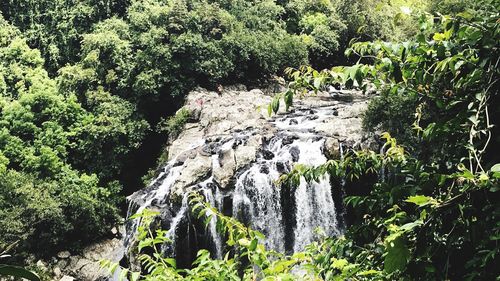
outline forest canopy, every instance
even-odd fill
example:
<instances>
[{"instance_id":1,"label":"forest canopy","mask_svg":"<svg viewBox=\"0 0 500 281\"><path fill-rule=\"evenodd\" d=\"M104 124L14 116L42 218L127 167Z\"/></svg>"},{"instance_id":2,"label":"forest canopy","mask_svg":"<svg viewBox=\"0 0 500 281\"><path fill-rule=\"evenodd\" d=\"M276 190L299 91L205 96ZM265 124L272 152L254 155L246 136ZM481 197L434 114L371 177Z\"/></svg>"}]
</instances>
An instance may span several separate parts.
<instances>
[{"instance_id":1,"label":"forest canopy","mask_svg":"<svg viewBox=\"0 0 500 281\"><path fill-rule=\"evenodd\" d=\"M79 249L91 242L107 236L123 215L124 195L140 188L140 177L156 164L162 145L181 130L183 121L169 118L179 109L185 95L197 85L215 90L220 85L239 83L258 85L288 74L291 81L287 91L276 96L269 111L277 111L280 101L292 105L293 96L317 92L333 85L365 90L368 84L374 85L378 95L372 99L362 122L367 131L386 131L386 150L381 153L351 151L344 162L333 161L319 167L299 167L280 180L291 184L301 176L311 181L326 173L341 180L373 176L383 167L392 172L391 177L380 176L364 194L352 194L345 201L355 221L343 240L327 239L299 257L277 257L278 261L295 262L277 265L258 241L258 235L221 214L214 213L226 232L235 232L242 241L231 241L247 256L239 269L228 261L212 261L201 251L199 260L226 268L229 275L252 271L248 264L258 265L269 276L289 276L293 264L307 261L325 281L347 278L387 279L405 277L419 279L470 278L493 278L498 252L498 181L500 170L495 150L498 140L498 118L499 6L495 1L332 0L6 0L0 3L0 253L7 248L22 260L27 256L48 257L64 249ZM211 209L195 195L192 204L199 209ZM165 266L163 273L181 276L175 267ZM141 157L145 167L136 170L133 165ZM453 256L474 255L470 260L462 261ZM163 124L170 126L168 130L157 130ZM444 250L436 254L431 247Z\"/></svg>"},{"instance_id":2,"label":"forest canopy","mask_svg":"<svg viewBox=\"0 0 500 281\"><path fill-rule=\"evenodd\" d=\"M131 169L129 163L140 154L141 144L155 138L160 142L166 141L166 136L153 130L162 119L175 111L183 95L196 84L214 88L217 84L242 82L252 83L281 74L286 67L303 65L309 62L324 66L346 61L342 51L352 39L365 37L386 39L401 36L402 31L392 32L393 22L391 16L383 13L385 6L372 13L370 1L356 1L349 5L344 1L217 1L157 0L137 1L119 0L51 1L7 0L0 3L0 57L1 123L2 194L0 202L2 206L2 248L21 238L20 248L43 255L52 253L67 243L78 245L89 239L98 239L117 222L121 186L129 180L122 175ZM372 24L384 16L387 26Z\"/></svg>"}]
</instances>

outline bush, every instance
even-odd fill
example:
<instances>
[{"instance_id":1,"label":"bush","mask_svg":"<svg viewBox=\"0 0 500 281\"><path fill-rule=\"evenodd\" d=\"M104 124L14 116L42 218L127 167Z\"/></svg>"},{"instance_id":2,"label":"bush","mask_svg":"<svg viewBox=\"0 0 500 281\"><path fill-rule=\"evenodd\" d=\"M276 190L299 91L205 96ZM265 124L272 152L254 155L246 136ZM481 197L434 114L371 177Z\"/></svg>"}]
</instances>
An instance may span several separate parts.
<instances>
[{"instance_id":1,"label":"bush","mask_svg":"<svg viewBox=\"0 0 500 281\"><path fill-rule=\"evenodd\" d=\"M181 133L184 126L188 121L191 116L191 112L187 109L185 108L181 108L175 115L164 120L158 124L158 130L161 131L168 133L170 139L172 140L174 139Z\"/></svg>"}]
</instances>

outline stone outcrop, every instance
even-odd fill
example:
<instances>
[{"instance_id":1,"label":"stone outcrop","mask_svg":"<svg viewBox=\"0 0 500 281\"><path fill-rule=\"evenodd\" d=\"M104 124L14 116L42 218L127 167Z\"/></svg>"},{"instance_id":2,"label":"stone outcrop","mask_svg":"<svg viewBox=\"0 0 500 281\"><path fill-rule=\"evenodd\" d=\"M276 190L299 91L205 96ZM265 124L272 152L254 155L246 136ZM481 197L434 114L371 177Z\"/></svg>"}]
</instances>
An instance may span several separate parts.
<instances>
[{"instance_id":1,"label":"stone outcrop","mask_svg":"<svg viewBox=\"0 0 500 281\"><path fill-rule=\"evenodd\" d=\"M85 248L78 254L73 254L68 251L61 251L49 261L45 261L39 260L36 264L39 271L44 272L47 276L52 276L52 280L57 281L85 281L108 280L109 274L107 270L100 268L100 260L109 260L113 262L118 262L124 255L124 247L120 232L124 232L124 228L120 231L116 230L116 237L95 243Z\"/></svg>"},{"instance_id":2,"label":"stone outcrop","mask_svg":"<svg viewBox=\"0 0 500 281\"><path fill-rule=\"evenodd\" d=\"M204 180L213 173L214 180L218 183L221 188L229 188L234 184L232 180L237 172L255 160L257 154L261 149L264 141L269 139L280 130L287 130L287 127L299 126L305 131L314 132L326 138L325 147L325 152L329 157L336 158L340 157L339 144L343 143L346 147L361 146L369 145L362 142L361 115L367 104L368 98L359 92L345 92L331 94L326 92L296 100L290 112L284 112L284 105L281 105L279 114L269 117L267 111L267 105L272 101L272 94L267 94L258 89L248 90L243 86L226 87L222 93L213 92L199 87L187 96L184 108L191 112L190 122L186 124L182 133L168 145L168 160L175 160L177 165L184 165L173 187L172 194L180 195L189 187ZM281 128L277 128L276 123L285 118L289 124L282 124ZM222 147L228 142L232 142L229 147Z\"/></svg>"}]
</instances>

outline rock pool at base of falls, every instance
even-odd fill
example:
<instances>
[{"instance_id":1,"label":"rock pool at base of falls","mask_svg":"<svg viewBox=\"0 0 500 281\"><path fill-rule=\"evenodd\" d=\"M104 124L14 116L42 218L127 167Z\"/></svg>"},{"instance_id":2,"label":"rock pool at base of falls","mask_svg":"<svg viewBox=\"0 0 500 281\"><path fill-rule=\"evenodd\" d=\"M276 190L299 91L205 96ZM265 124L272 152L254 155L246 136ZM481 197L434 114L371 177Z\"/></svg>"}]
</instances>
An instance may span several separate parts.
<instances>
[{"instance_id":1,"label":"rock pool at base of falls","mask_svg":"<svg viewBox=\"0 0 500 281\"><path fill-rule=\"evenodd\" d=\"M207 228L190 215L186 194L192 190L199 190L212 205L224 214L233 216L266 236L265 244L271 249L289 253L302 250L308 244L314 241L320 233L333 236L342 234L342 215L338 211L341 198L335 198L335 189L342 188L331 183L326 176L318 183L306 183L303 179L297 188L284 187L280 188L274 184L281 174L290 171L294 164L317 165L324 163L329 158L339 158L341 154L340 147L363 147L371 145L363 135L361 127L361 115L369 99L359 92L345 92L340 94L347 98L337 99L327 92L295 101L289 113L280 108L280 113L272 117L267 116L267 105L273 98L259 90L247 91L241 87L229 87L220 94L199 88L188 95L184 108L190 110L192 118L178 138L168 145L168 161L159 171L148 187L129 196L129 216L148 208L159 211L159 226L167 231L172 243L163 247L164 253L177 258L180 267L189 265L200 248L209 249L215 257L221 257L224 252L224 238L216 232L215 221L210 222ZM127 224L126 247L132 246L138 222L133 220Z\"/></svg>"}]
</instances>

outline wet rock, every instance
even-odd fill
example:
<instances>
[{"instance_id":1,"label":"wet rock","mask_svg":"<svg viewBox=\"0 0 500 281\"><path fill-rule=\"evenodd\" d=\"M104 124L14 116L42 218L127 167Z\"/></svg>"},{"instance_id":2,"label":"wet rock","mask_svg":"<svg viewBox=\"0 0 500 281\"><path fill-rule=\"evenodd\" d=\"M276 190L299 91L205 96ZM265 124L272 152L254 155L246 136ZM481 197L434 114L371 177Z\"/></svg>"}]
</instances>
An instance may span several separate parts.
<instances>
[{"instance_id":1,"label":"wet rock","mask_svg":"<svg viewBox=\"0 0 500 281\"><path fill-rule=\"evenodd\" d=\"M306 120L311 120L309 121L316 120L320 117L316 115L308 115L303 118L304 122Z\"/></svg>"},{"instance_id":2,"label":"wet rock","mask_svg":"<svg viewBox=\"0 0 500 281\"><path fill-rule=\"evenodd\" d=\"M217 153L218 150L220 146L220 144L216 142L211 142L202 146L200 153L204 156L210 156Z\"/></svg>"},{"instance_id":3,"label":"wet rock","mask_svg":"<svg viewBox=\"0 0 500 281\"><path fill-rule=\"evenodd\" d=\"M192 159L197 156L197 151L194 149L190 149L192 150L185 151L179 154L175 159L174 167L175 166L183 165L187 159Z\"/></svg>"},{"instance_id":4,"label":"wet rock","mask_svg":"<svg viewBox=\"0 0 500 281\"><path fill-rule=\"evenodd\" d=\"M236 148L235 153L236 166L236 170L239 170L254 161L255 161L258 148L253 146L240 146Z\"/></svg>"},{"instance_id":5,"label":"wet rock","mask_svg":"<svg viewBox=\"0 0 500 281\"><path fill-rule=\"evenodd\" d=\"M44 261L40 260L39 259L36 263L36 267L41 271L43 272L47 272L48 270L47 265Z\"/></svg>"},{"instance_id":6,"label":"wet rock","mask_svg":"<svg viewBox=\"0 0 500 281\"><path fill-rule=\"evenodd\" d=\"M72 256L68 259L62 260L67 262L66 264L59 262L54 269L54 274L58 268L61 273L59 275L64 275L65 280L93 281L108 277L108 271L100 268L100 261L106 259L117 263L123 256L123 241L119 239L114 238L95 243L83 249L82 254L77 256Z\"/></svg>"},{"instance_id":7,"label":"wet rock","mask_svg":"<svg viewBox=\"0 0 500 281\"><path fill-rule=\"evenodd\" d=\"M55 267L53 270L53 272L55 276L56 277L57 277L61 276L62 272L60 268L59 267Z\"/></svg>"},{"instance_id":8,"label":"wet rock","mask_svg":"<svg viewBox=\"0 0 500 281\"><path fill-rule=\"evenodd\" d=\"M236 147L235 151L236 171L241 169L256 160L256 155L262 144L262 135L253 135L249 137L245 144L240 146Z\"/></svg>"},{"instance_id":9,"label":"wet rock","mask_svg":"<svg viewBox=\"0 0 500 281\"><path fill-rule=\"evenodd\" d=\"M321 141L323 138L323 136L314 136L313 138L312 136L312 141L315 142Z\"/></svg>"},{"instance_id":10,"label":"wet rock","mask_svg":"<svg viewBox=\"0 0 500 281\"><path fill-rule=\"evenodd\" d=\"M340 141L339 143L338 139L332 138L328 138L325 140L324 147L324 153L327 158L332 159L340 159Z\"/></svg>"},{"instance_id":11,"label":"wet rock","mask_svg":"<svg viewBox=\"0 0 500 281\"><path fill-rule=\"evenodd\" d=\"M191 146L197 146L202 144L200 143L205 137L204 133L198 124L188 124L181 133L178 138L172 141L171 142L168 148L168 160L174 159L181 153L187 150L192 149Z\"/></svg>"},{"instance_id":12,"label":"wet rock","mask_svg":"<svg viewBox=\"0 0 500 281\"><path fill-rule=\"evenodd\" d=\"M184 163L183 168L180 175L172 188L172 193L179 196L183 194L186 188L191 186L199 182L208 177L212 169L212 161L211 157L207 157L200 154L193 159L189 159Z\"/></svg>"},{"instance_id":13,"label":"wet rock","mask_svg":"<svg viewBox=\"0 0 500 281\"><path fill-rule=\"evenodd\" d=\"M245 85L241 84L236 84L234 85L224 86L224 91L247 91L247 87Z\"/></svg>"},{"instance_id":14,"label":"wet rock","mask_svg":"<svg viewBox=\"0 0 500 281\"><path fill-rule=\"evenodd\" d=\"M199 121L201 113L202 108L200 107L202 106L196 106L189 109L188 109L190 113L189 120L190 122L194 122Z\"/></svg>"},{"instance_id":15,"label":"wet rock","mask_svg":"<svg viewBox=\"0 0 500 281\"><path fill-rule=\"evenodd\" d=\"M56 263L56 267L58 267L62 269L66 268L69 265L70 261L69 259L63 259L65 260L60 260Z\"/></svg>"},{"instance_id":16,"label":"wet rock","mask_svg":"<svg viewBox=\"0 0 500 281\"><path fill-rule=\"evenodd\" d=\"M298 123L299 122L295 119L293 118L289 120L289 125L297 125Z\"/></svg>"},{"instance_id":17,"label":"wet rock","mask_svg":"<svg viewBox=\"0 0 500 281\"><path fill-rule=\"evenodd\" d=\"M362 122L361 118L356 117L352 117L340 118L340 115L346 114L339 111L339 117L334 116L328 118L323 121L325 122L318 123L315 127L315 131L320 134L328 137L339 136L336 138L342 139L357 140L361 139L363 134L362 127Z\"/></svg>"},{"instance_id":18,"label":"wet rock","mask_svg":"<svg viewBox=\"0 0 500 281\"><path fill-rule=\"evenodd\" d=\"M213 171L213 175L214 179L219 185L223 189L227 187L231 181L232 176L233 177L236 170L236 159L234 149L230 149L226 151L220 151L217 156L218 160L217 163L214 163Z\"/></svg>"},{"instance_id":19,"label":"wet rock","mask_svg":"<svg viewBox=\"0 0 500 281\"><path fill-rule=\"evenodd\" d=\"M288 145L294 143L292 142L298 139L298 136L292 135L285 135L283 136L282 137L282 144L284 145Z\"/></svg>"},{"instance_id":20,"label":"wet rock","mask_svg":"<svg viewBox=\"0 0 500 281\"><path fill-rule=\"evenodd\" d=\"M277 162L276 165L276 170L280 173L286 173L288 171L285 164L282 162Z\"/></svg>"},{"instance_id":21,"label":"wet rock","mask_svg":"<svg viewBox=\"0 0 500 281\"><path fill-rule=\"evenodd\" d=\"M261 165L260 168L260 173L267 174L269 174L269 167L266 165Z\"/></svg>"},{"instance_id":22,"label":"wet rock","mask_svg":"<svg viewBox=\"0 0 500 281\"><path fill-rule=\"evenodd\" d=\"M331 92L330 96L334 99L339 99L340 96L338 92Z\"/></svg>"},{"instance_id":23,"label":"wet rock","mask_svg":"<svg viewBox=\"0 0 500 281\"><path fill-rule=\"evenodd\" d=\"M265 151L262 151L263 157L265 160L269 160L273 159L275 155L271 151L267 150L263 150Z\"/></svg>"},{"instance_id":24,"label":"wet rock","mask_svg":"<svg viewBox=\"0 0 500 281\"><path fill-rule=\"evenodd\" d=\"M168 229L170 228L170 224L173 218L173 214L171 209L169 208L165 208L161 211L160 215L161 227L163 229Z\"/></svg>"},{"instance_id":25,"label":"wet rock","mask_svg":"<svg viewBox=\"0 0 500 281\"><path fill-rule=\"evenodd\" d=\"M69 251L62 251L58 253L57 256L58 258L62 259L66 259L70 257L71 255Z\"/></svg>"},{"instance_id":26,"label":"wet rock","mask_svg":"<svg viewBox=\"0 0 500 281\"><path fill-rule=\"evenodd\" d=\"M292 161L297 162L299 159L300 155L300 151L298 147L294 146L290 148L290 151L289 151L292 157Z\"/></svg>"}]
</instances>

